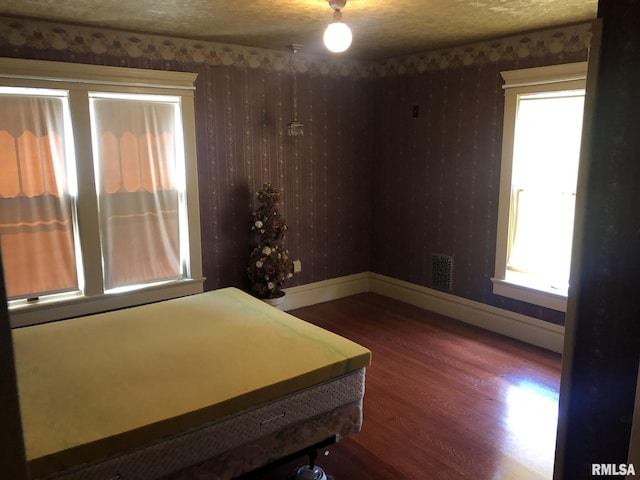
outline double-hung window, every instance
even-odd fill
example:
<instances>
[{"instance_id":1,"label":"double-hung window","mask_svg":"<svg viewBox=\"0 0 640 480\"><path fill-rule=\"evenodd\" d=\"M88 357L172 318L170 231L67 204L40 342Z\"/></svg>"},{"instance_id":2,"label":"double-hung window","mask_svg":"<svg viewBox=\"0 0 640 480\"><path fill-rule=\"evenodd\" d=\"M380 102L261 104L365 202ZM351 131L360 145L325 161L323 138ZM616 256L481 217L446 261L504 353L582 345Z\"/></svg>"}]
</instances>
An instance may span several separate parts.
<instances>
[{"instance_id":1,"label":"double-hung window","mask_svg":"<svg viewBox=\"0 0 640 480\"><path fill-rule=\"evenodd\" d=\"M568 286L574 218L576 188L580 151L585 92L586 62L504 72L505 107L495 275L493 279L494 293L565 312Z\"/></svg>"},{"instance_id":2,"label":"double-hung window","mask_svg":"<svg viewBox=\"0 0 640 480\"><path fill-rule=\"evenodd\" d=\"M144 303L202 291L193 101L193 74L2 59L0 79L0 235L7 295L15 326Z\"/></svg>"}]
</instances>

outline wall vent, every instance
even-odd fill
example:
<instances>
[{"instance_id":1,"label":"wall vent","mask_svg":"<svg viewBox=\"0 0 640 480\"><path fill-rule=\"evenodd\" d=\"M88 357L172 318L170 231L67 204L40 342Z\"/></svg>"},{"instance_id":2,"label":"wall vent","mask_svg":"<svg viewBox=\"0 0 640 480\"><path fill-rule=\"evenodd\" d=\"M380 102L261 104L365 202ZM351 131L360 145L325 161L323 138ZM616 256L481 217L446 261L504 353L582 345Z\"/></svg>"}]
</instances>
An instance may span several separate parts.
<instances>
[{"instance_id":1,"label":"wall vent","mask_svg":"<svg viewBox=\"0 0 640 480\"><path fill-rule=\"evenodd\" d=\"M431 282L433 288L444 291L451 292L452 288L453 257L439 254L432 254Z\"/></svg>"}]
</instances>

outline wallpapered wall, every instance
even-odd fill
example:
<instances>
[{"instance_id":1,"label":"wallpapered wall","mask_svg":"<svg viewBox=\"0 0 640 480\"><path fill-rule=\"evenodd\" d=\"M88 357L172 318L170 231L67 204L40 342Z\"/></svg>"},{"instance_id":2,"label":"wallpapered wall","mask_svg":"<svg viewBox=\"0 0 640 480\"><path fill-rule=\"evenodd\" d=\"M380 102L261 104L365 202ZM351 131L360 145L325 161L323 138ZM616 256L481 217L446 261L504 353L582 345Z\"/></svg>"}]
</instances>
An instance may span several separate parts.
<instances>
[{"instance_id":1,"label":"wallpapered wall","mask_svg":"<svg viewBox=\"0 0 640 480\"><path fill-rule=\"evenodd\" d=\"M292 119L292 94L291 57L289 53L101 30L40 22L18 21L0 18L0 56L6 56L132 67L196 72L196 129L204 276L206 289L245 285L245 272L249 251L249 219L256 204L255 193L267 181L283 190L283 213L290 227L286 243L293 259L301 259L303 268L285 286L294 286L369 270L371 157L371 89L368 66L353 62L333 63L307 56L296 58L299 118L304 122L304 137L287 137L286 126Z\"/></svg>"},{"instance_id":2,"label":"wallpapered wall","mask_svg":"<svg viewBox=\"0 0 640 480\"><path fill-rule=\"evenodd\" d=\"M290 78L287 74L227 67L215 67L202 70L197 87L204 102L197 107L200 198L204 270L207 280L206 288L243 284L248 251L248 223L254 204L255 191L267 180L282 189L284 215L289 227L286 243L292 257L301 259L303 268L286 286L312 282L369 270L369 258L371 159L371 138L370 85L362 78L297 75L299 117L304 123L304 137L288 137L285 126L292 120Z\"/></svg>"},{"instance_id":3,"label":"wallpapered wall","mask_svg":"<svg viewBox=\"0 0 640 480\"><path fill-rule=\"evenodd\" d=\"M248 250L248 220L254 205L254 193L267 180L283 189L283 212L291 229L286 241L292 257L302 259L303 271L286 284L290 287L369 270L430 287L430 253L440 253L454 256L453 294L556 323L562 323L565 315L492 295L489 279L493 273L503 102L499 71L586 59L590 36L589 25L574 26L474 45L371 63L297 54L299 119L305 124L304 137L287 137L286 126L292 119L290 61L287 53L201 42L30 21L0 18L0 56L197 72L196 112L203 260L207 289L243 284ZM420 117L412 118L412 105L420 105Z\"/></svg>"},{"instance_id":4,"label":"wallpapered wall","mask_svg":"<svg viewBox=\"0 0 640 480\"><path fill-rule=\"evenodd\" d=\"M530 40L519 44L530 46L523 50L505 49L499 59L493 62L480 47L466 65L462 57L454 57L458 62L442 68L433 62L427 71L374 78L374 162L376 166L372 199L374 215L371 270L386 275L431 288L431 254L453 256L452 294L559 324L564 324L564 313L494 295L490 278L494 276L497 215L501 156L504 99L500 71L587 60L587 49L579 36L568 36L563 49L553 53ZM420 107L418 119L412 116L413 105Z\"/></svg>"}]
</instances>

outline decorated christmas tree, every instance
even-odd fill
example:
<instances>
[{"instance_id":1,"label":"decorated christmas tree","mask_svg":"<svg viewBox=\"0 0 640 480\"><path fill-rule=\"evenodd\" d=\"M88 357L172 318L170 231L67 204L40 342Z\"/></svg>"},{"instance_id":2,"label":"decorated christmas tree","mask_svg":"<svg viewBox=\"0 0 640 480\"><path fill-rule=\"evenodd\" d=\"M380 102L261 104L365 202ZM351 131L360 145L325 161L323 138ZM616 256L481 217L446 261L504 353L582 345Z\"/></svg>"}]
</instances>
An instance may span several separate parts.
<instances>
[{"instance_id":1,"label":"decorated christmas tree","mask_svg":"<svg viewBox=\"0 0 640 480\"><path fill-rule=\"evenodd\" d=\"M288 252L284 247L284 240L287 229L286 221L279 212L278 207L280 199L280 191L274 188L270 183L265 183L262 190L257 192L258 199L261 204L252 216L251 231L254 236L254 247L251 252L247 272L253 294L260 298L277 298L283 295L281 287L285 280L293 276L293 264L289 257Z\"/></svg>"}]
</instances>

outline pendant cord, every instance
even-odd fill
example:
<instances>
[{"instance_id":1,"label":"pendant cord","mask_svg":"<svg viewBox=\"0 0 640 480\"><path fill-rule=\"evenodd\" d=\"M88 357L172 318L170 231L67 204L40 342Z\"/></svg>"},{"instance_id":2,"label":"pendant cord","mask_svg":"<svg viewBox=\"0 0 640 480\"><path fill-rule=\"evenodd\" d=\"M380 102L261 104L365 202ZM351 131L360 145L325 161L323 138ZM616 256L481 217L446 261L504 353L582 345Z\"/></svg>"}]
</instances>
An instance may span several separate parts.
<instances>
[{"instance_id":1,"label":"pendant cord","mask_svg":"<svg viewBox=\"0 0 640 480\"><path fill-rule=\"evenodd\" d=\"M287 131L289 136L302 136L304 132L302 123L298 121L298 110L297 87L297 78L296 61L295 57L301 46L293 44L289 46L291 50L292 54L290 70L292 77L292 108L293 118L292 122L288 124Z\"/></svg>"},{"instance_id":2,"label":"pendant cord","mask_svg":"<svg viewBox=\"0 0 640 480\"><path fill-rule=\"evenodd\" d=\"M294 46L292 65L293 83L293 93L292 97L293 111L293 117L294 121L298 121L297 100L297 75L295 65L295 59L296 51Z\"/></svg>"}]
</instances>

